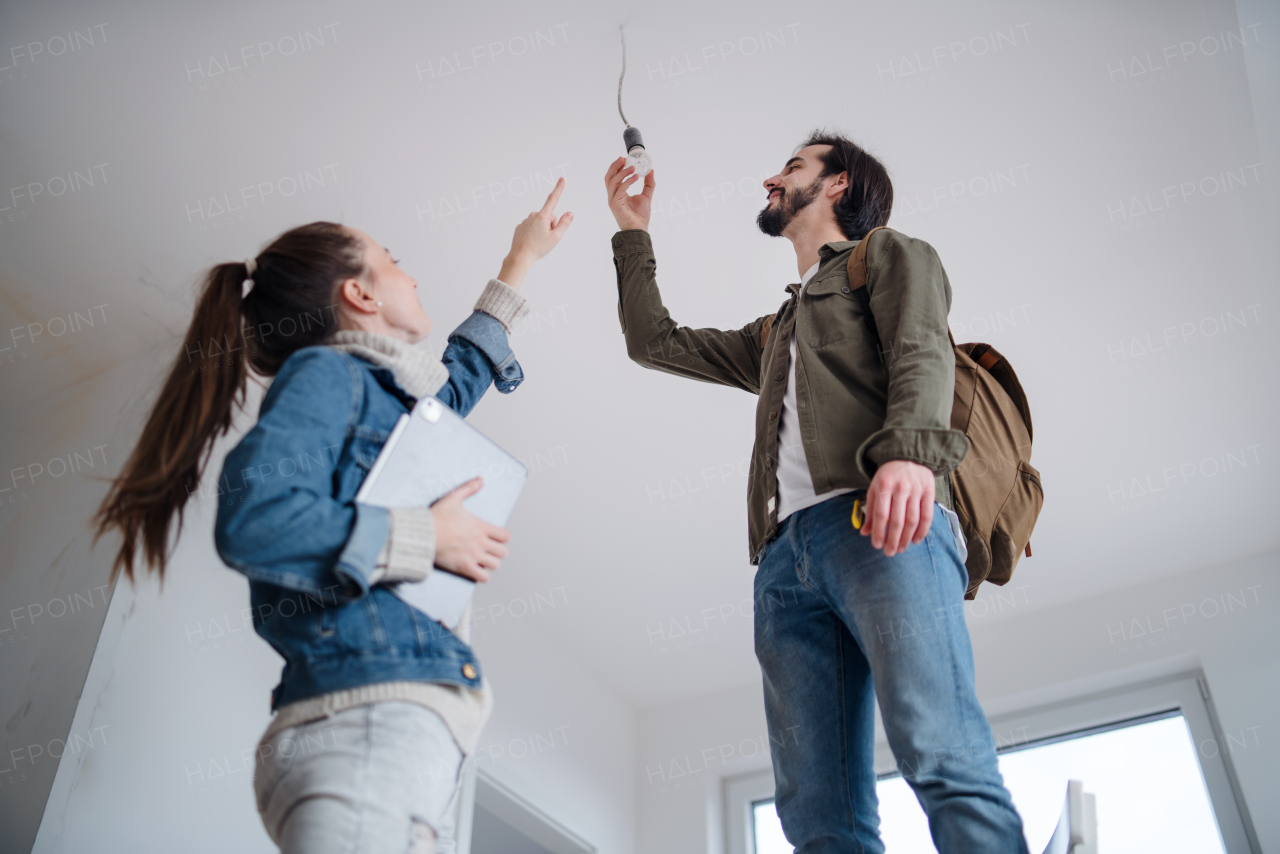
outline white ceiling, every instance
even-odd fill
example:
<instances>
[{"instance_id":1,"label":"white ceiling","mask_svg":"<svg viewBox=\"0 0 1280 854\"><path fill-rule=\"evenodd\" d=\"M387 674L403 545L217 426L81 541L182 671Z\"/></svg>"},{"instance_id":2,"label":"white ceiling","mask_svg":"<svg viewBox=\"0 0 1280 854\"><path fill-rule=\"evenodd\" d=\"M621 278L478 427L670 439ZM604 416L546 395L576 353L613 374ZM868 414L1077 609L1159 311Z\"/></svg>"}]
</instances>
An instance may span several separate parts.
<instances>
[{"instance_id":1,"label":"white ceiling","mask_svg":"<svg viewBox=\"0 0 1280 854\"><path fill-rule=\"evenodd\" d=\"M109 20L105 44L16 66L0 84L0 175L9 189L102 165L105 181L71 194L0 199L0 317L6 329L105 304L105 326L15 347L21 370L5 368L5 444L24 460L66 416L115 422L140 408L138 365L158 377L189 318L194 282L211 263L248 256L288 226L327 217L362 227L395 251L440 330L427 345L437 350L499 265L515 223L540 202L537 174L568 177L562 207L577 215L564 244L532 273L525 289L536 311L512 339L529 381L513 396L488 395L472 421L532 466L531 484L512 521L514 554L478 601L496 619L528 619L637 707L754 680L745 522L745 464L752 443L750 395L648 372L628 361L619 329L602 172L621 150L616 25L627 21L631 65L624 104L656 159L661 213L652 227L665 299L686 325L736 326L777 308L796 268L788 243L762 237L752 221L764 198L758 187L813 126L844 127L887 163L899 199L891 225L937 247L955 292L952 320L958 340L988 340L1013 360L1031 401L1046 499L1033 550L1013 580L1026 607L1039 607L1276 547L1277 358L1275 339L1275 207L1263 183L1275 160L1275 43L1227 2L881 4L740 2L709 7L665 1L649 3L380 4L301 3L189 9L162 3L3 10L3 31L39 41ZM211 61L265 41L282 47L226 84L198 80ZM208 218L210 200L265 182L282 189L232 215ZM74 407L85 384L119 390L90 413ZM327 183L284 198L288 176L323 171ZM311 49L284 57L289 34L312 33ZM1169 68L1137 74L1175 45ZM1231 192L1208 192L1230 172Z\"/></svg>"}]
</instances>

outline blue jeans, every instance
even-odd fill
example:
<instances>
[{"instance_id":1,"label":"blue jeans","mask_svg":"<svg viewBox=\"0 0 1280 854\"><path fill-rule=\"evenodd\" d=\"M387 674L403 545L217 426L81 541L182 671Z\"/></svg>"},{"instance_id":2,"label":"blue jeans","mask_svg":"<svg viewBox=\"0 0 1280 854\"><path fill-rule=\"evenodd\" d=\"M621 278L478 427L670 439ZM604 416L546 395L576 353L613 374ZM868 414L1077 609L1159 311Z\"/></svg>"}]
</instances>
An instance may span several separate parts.
<instances>
[{"instance_id":1,"label":"blue jeans","mask_svg":"<svg viewBox=\"0 0 1280 854\"><path fill-rule=\"evenodd\" d=\"M947 521L938 506L927 538L889 559L851 526L852 492L792 514L768 546L755 579L755 645L762 672L776 788L776 808L787 837L799 854L881 853L885 850L880 838L874 762L874 705L878 699L889 743L900 770L926 811L935 845L941 854L1026 854L1020 818L998 772L993 735L976 697L972 654L962 609L968 577Z\"/></svg>"}]
</instances>

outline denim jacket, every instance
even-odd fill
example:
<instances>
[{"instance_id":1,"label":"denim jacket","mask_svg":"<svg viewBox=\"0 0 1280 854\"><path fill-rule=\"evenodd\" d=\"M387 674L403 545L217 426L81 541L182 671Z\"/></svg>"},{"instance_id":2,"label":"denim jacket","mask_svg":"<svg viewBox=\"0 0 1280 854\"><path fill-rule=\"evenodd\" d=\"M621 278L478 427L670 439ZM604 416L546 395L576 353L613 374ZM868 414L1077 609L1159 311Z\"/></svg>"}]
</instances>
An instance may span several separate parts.
<instances>
[{"instance_id":1,"label":"denim jacket","mask_svg":"<svg viewBox=\"0 0 1280 854\"><path fill-rule=\"evenodd\" d=\"M249 578L254 629L285 659L281 682L273 691L272 709L325 693L386 681L427 681L479 688L482 675L473 650L446 628L404 602L384 585L370 584L376 559L388 535L388 510L354 502L355 495L400 415L410 410L416 401L396 384L392 371L331 347L317 346L301 349L287 359L264 398L257 423L226 458L220 481L215 543L224 562ZM492 383L507 394L524 380L500 321L477 310L452 333L442 359L450 378L435 396L465 417Z\"/></svg>"}]
</instances>

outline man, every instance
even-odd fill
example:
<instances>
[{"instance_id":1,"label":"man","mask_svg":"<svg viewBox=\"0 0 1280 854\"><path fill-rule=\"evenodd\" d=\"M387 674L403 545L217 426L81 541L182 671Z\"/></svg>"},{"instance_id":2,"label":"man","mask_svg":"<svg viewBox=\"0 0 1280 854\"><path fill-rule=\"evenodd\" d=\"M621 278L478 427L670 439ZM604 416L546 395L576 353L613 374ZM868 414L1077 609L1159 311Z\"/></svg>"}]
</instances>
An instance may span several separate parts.
<instances>
[{"instance_id":1,"label":"man","mask_svg":"<svg viewBox=\"0 0 1280 854\"><path fill-rule=\"evenodd\" d=\"M610 207L621 230L613 238L622 325L630 358L646 367L759 394L748 499L750 558L759 567L755 581L755 645L762 671L780 820L798 854L881 851L873 758L876 698L897 764L928 815L934 843L942 853L1026 852L1020 819L998 772L992 734L976 696L970 644L962 612L968 578L946 474L960 465L969 445L963 433L950 429L955 363L946 332L951 291L938 257L928 244L885 229L867 242L867 287L877 341L847 278L847 259L867 232L888 222L893 188L882 164L843 136L815 132L776 175L763 182L769 198L757 221L763 233L792 241L801 278L780 310L737 330L691 329L675 324L660 299L648 226L656 177L650 171L638 196L626 191L638 179L619 157L605 175ZM852 521L855 499L865 500L865 520L858 531ZM946 519L933 526L935 498Z\"/></svg>"}]
</instances>

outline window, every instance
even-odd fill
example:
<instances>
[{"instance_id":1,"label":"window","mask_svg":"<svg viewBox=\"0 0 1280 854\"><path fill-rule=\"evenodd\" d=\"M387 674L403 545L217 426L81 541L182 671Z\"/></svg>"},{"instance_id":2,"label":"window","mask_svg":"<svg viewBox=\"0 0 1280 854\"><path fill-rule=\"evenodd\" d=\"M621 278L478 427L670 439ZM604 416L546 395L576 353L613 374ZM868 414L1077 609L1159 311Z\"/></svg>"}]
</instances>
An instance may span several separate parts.
<instances>
[{"instance_id":1,"label":"window","mask_svg":"<svg viewBox=\"0 0 1280 854\"><path fill-rule=\"evenodd\" d=\"M1000 770L1023 819L1029 848L1034 854L1044 849L1061 813L1067 779L1080 779L1097 798L1099 849L1119 851L1156 850L1170 854L1243 854L1252 850L1246 820L1239 808L1226 754L1250 744L1248 732L1229 734L1224 742L1215 735L1199 679L1188 677L992 720L998 732L1018 731L1020 739L999 749ZM882 836L887 849L902 854L933 854L926 818L903 778L891 773L878 782ZM791 854L772 804L770 775L753 788L737 780L725 791L747 796L741 847L729 849L736 854ZM733 836L733 803L729 802L730 840Z\"/></svg>"}]
</instances>

